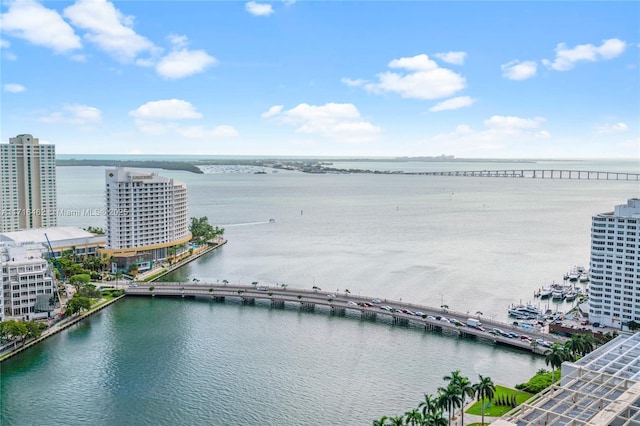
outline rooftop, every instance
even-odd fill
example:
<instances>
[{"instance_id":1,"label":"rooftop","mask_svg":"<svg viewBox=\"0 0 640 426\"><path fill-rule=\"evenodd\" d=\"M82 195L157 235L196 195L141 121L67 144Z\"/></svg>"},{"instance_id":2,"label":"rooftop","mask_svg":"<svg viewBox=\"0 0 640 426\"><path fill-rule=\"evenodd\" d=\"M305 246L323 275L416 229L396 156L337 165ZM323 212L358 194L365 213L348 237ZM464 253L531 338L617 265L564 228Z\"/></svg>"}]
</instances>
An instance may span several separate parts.
<instances>
[{"instance_id":1,"label":"rooftop","mask_svg":"<svg viewBox=\"0 0 640 426\"><path fill-rule=\"evenodd\" d=\"M0 241L27 242L46 243L46 235L50 241L58 241L83 238L94 237L94 234L77 227L49 227L47 228L39 228L0 233Z\"/></svg>"}]
</instances>

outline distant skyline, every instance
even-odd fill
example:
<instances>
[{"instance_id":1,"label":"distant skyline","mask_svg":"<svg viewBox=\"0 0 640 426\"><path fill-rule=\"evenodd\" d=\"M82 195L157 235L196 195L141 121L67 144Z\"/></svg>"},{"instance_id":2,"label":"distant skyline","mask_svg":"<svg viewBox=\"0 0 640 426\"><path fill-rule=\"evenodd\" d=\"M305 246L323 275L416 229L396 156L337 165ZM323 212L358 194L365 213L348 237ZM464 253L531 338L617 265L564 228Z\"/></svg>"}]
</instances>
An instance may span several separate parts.
<instances>
[{"instance_id":1,"label":"distant skyline","mask_svg":"<svg viewBox=\"0 0 640 426\"><path fill-rule=\"evenodd\" d=\"M640 158L640 5L636 2L429 2L304 1L242 2L231 1L161 2L78 0L73 2L20 0L4 2L0 8L1 108L1 138L4 143L19 134L30 133L44 142L54 143L58 154L139 154L305 156L453 156L473 158Z\"/></svg>"}]
</instances>

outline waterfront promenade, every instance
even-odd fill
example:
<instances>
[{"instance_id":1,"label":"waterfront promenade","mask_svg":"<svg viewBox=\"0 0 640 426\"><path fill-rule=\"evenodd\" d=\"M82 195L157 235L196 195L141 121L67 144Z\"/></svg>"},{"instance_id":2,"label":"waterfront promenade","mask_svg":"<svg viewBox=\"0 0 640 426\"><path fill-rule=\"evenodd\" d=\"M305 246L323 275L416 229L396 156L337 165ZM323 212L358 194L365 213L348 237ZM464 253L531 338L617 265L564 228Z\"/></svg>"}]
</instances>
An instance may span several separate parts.
<instances>
[{"instance_id":1,"label":"waterfront promenade","mask_svg":"<svg viewBox=\"0 0 640 426\"><path fill-rule=\"evenodd\" d=\"M134 284L125 290L126 296L204 298L223 303L228 297L237 300L244 304L252 305L261 300L267 302L274 308L283 308L287 305L292 305L306 311L323 311L337 316L358 315L363 319L371 320L384 319L390 320L392 324L406 326L415 326L434 331L475 339L488 343L508 346L541 354L548 348L541 345L533 345L529 342L518 337L507 337L489 332L495 328L499 329L506 333L525 334L534 340L541 339L551 344L566 341L566 338L531 328L527 329L507 323L480 318L483 325L484 330L466 326L468 317L479 318L470 314L400 301L383 299L346 293L333 293L295 288L281 287L251 286L214 283L202 283L157 282ZM382 309L387 306L392 309ZM422 314L415 315L416 311ZM444 316L447 320L440 319Z\"/></svg>"}]
</instances>

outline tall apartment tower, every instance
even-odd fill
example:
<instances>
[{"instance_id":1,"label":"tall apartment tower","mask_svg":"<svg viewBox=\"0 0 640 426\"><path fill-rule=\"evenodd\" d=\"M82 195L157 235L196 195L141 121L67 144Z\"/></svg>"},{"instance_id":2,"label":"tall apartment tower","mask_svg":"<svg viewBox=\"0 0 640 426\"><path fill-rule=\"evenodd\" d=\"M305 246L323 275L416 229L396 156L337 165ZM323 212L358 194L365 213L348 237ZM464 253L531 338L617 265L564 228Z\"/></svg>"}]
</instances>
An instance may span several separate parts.
<instances>
[{"instance_id":1,"label":"tall apartment tower","mask_svg":"<svg viewBox=\"0 0 640 426\"><path fill-rule=\"evenodd\" d=\"M589 304L589 318L591 322L599 322L603 325L621 328L626 323L632 320L640 324L640 199L632 198L624 205L616 205L613 212L598 214L592 217Z\"/></svg>"},{"instance_id":2,"label":"tall apartment tower","mask_svg":"<svg viewBox=\"0 0 640 426\"><path fill-rule=\"evenodd\" d=\"M187 202L187 188L185 184L159 175L154 172L143 171L123 168L105 170L106 188L106 205L107 253L115 258L118 264L118 269L123 269L135 262L141 271L151 268L155 262L188 250L187 245L192 236L189 230Z\"/></svg>"},{"instance_id":3,"label":"tall apartment tower","mask_svg":"<svg viewBox=\"0 0 640 426\"><path fill-rule=\"evenodd\" d=\"M23 134L10 139L8 144L0 144L0 232L7 232L25 229L57 226L57 219L55 145L51 144L40 144L38 139L29 134Z\"/></svg>"}]
</instances>

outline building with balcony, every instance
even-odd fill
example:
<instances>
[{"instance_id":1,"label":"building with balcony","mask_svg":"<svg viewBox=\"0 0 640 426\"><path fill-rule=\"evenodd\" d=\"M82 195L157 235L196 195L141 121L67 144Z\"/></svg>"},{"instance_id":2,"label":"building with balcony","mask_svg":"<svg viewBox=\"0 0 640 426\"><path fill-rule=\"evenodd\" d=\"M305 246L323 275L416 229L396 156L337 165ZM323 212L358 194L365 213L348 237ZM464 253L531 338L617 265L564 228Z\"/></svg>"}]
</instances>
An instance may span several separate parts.
<instances>
[{"instance_id":1,"label":"building with balcony","mask_svg":"<svg viewBox=\"0 0 640 426\"><path fill-rule=\"evenodd\" d=\"M105 170L106 190L106 224L107 244L104 252L113 257L112 272L134 268L141 272L153 268L157 263L176 258L187 252L190 239L187 200L187 189L186 185L173 179L160 176L156 173L125 168L118 168Z\"/></svg>"},{"instance_id":2,"label":"building with balcony","mask_svg":"<svg viewBox=\"0 0 640 426\"><path fill-rule=\"evenodd\" d=\"M45 249L41 244L29 243L25 244L5 242L0 244L0 279L2 286L0 321L8 319L22 319L31 320L49 317L54 308L55 301L54 286L51 270L47 261L43 256Z\"/></svg>"},{"instance_id":3,"label":"building with balcony","mask_svg":"<svg viewBox=\"0 0 640 426\"><path fill-rule=\"evenodd\" d=\"M0 144L0 232L4 232L43 227L56 226L57 222L55 144L40 144L38 139L29 134L23 134L10 139L8 144Z\"/></svg>"},{"instance_id":4,"label":"building with balcony","mask_svg":"<svg viewBox=\"0 0 640 426\"><path fill-rule=\"evenodd\" d=\"M592 217L589 302L589 320L593 323L597 322L603 325L622 328L630 321L640 322L640 199L634 198L628 200L627 204L617 205L612 212L598 214Z\"/></svg>"}]
</instances>

